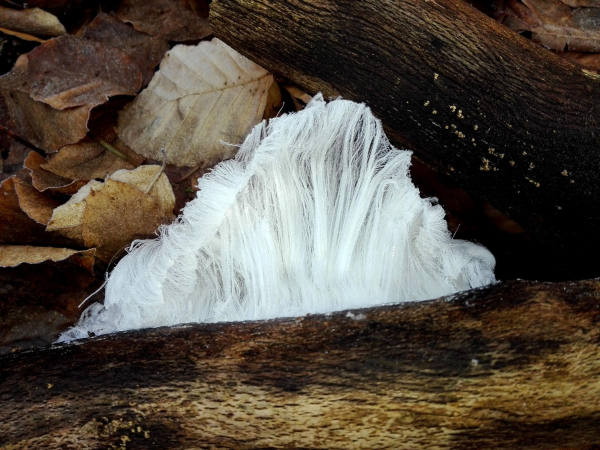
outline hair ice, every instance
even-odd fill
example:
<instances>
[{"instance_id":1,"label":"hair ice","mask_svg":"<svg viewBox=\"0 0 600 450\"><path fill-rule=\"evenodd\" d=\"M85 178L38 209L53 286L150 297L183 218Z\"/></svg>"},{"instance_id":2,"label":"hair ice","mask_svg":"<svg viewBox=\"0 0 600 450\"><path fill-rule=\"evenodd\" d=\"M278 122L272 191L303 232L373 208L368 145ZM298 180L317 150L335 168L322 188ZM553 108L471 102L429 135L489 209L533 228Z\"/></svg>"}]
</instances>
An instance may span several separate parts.
<instances>
[{"instance_id":1,"label":"hair ice","mask_svg":"<svg viewBox=\"0 0 600 450\"><path fill-rule=\"evenodd\" d=\"M62 341L125 330L193 322L237 321L303 315L389 303L429 299L494 282L495 259L486 248L470 242L452 239L444 219L444 209L433 199L423 199L409 177L411 152L392 148L379 123L366 105L344 100L326 102L318 94L303 111L258 124L247 138L234 159L220 163L212 172L200 179L198 197L189 203L175 223L162 228L158 239L134 242L107 280L105 302L92 304L82 315L77 325L60 336Z\"/></svg>"}]
</instances>

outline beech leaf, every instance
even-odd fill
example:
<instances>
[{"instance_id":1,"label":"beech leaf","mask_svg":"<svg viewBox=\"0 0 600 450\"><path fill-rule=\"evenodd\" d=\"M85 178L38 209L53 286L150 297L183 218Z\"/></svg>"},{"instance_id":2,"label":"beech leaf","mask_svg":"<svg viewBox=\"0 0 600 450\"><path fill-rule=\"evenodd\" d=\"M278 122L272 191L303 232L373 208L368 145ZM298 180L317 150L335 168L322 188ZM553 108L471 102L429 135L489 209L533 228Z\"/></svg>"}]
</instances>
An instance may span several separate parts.
<instances>
[{"instance_id":1,"label":"beech leaf","mask_svg":"<svg viewBox=\"0 0 600 450\"><path fill-rule=\"evenodd\" d=\"M26 33L37 36L44 36L53 37L62 35L66 33L65 27L59 21L57 17L39 8L30 8L18 10L0 6L0 27L14 31Z\"/></svg>"},{"instance_id":2,"label":"beech leaf","mask_svg":"<svg viewBox=\"0 0 600 450\"><path fill-rule=\"evenodd\" d=\"M146 86L153 76L155 67L159 64L169 47L168 41L164 39L156 38L150 35L136 30L115 17L102 13L100 13L87 27L83 35L83 39L99 42L105 45L110 45L123 51L133 58L143 76L142 86Z\"/></svg>"},{"instance_id":3,"label":"beech leaf","mask_svg":"<svg viewBox=\"0 0 600 450\"><path fill-rule=\"evenodd\" d=\"M71 240L66 238L62 235L45 231L44 220L46 220L49 208L56 204L45 197L45 201L33 196L37 193L30 191L34 189L14 176L3 181L0 185L0 244L30 244L50 246L69 246L75 243Z\"/></svg>"},{"instance_id":4,"label":"beech leaf","mask_svg":"<svg viewBox=\"0 0 600 450\"><path fill-rule=\"evenodd\" d=\"M81 106L95 106L106 102L111 95L135 95L141 86L142 76L138 66L131 56L115 47L69 35L65 35L45 42L29 53L20 56L11 71L0 79L0 85L5 89L29 94L33 100L40 101L60 110Z\"/></svg>"},{"instance_id":5,"label":"beech leaf","mask_svg":"<svg viewBox=\"0 0 600 450\"><path fill-rule=\"evenodd\" d=\"M159 166L141 166L133 170L120 170L111 175L104 183L94 180L84 186L66 203L55 209L47 227L47 231L57 231L71 237L78 236L86 247L97 247L97 258L107 262L134 239L144 237L151 237L160 225L172 222L175 198L167 177Z\"/></svg>"},{"instance_id":6,"label":"beech leaf","mask_svg":"<svg viewBox=\"0 0 600 450\"><path fill-rule=\"evenodd\" d=\"M87 182L80 180L72 180L55 174L44 169L42 165L46 164L47 160L37 152L31 151L26 159L24 163L24 167L30 170L32 182L33 186L39 191L42 192L47 190L67 194L72 194L78 191Z\"/></svg>"},{"instance_id":7,"label":"beech leaf","mask_svg":"<svg viewBox=\"0 0 600 450\"><path fill-rule=\"evenodd\" d=\"M40 165L41 168L61 177L72 180L91 180L99 178L104 178L116 171L122 169L133 169L134 165L114 154L98 143L92 142L83 142L63 147L50 161Z\"/></svg>"},{"instance_id":8,"label":"beech leaf","mask_svg":"<svg viewBox=\"0 0 600 450\"><path fill-rule=\"evenodd\" d=\"M67 248L37 247L24 245L16 246L0 246L0 284L2 288L2 300L0 304L0 354L11 352L14 348L23 348L51 344L59 334L76 321L80 312L79 305L98 288L99 283L94 276L95 249L77 250Z\"/></svg>"},{"instance_id":9,"label":"beech leaf","mask_svg":"<svg viewBox=\"0 0 600 450\"><path fill-rule=\"evenodd\" d=\"M63 110L56 109L44 103L33 100L28 93L12 90L5 87L4 78L0 77L0 125L39 148L48 151L56 151L66 145L80 141L88 133L87 122L90 114L91 106L87 105Z\"/></svg>"},{"instance_id":10,"label":"beech leaf","mask_svg":"<svg viewBox=\"0 0 600 450\"><path fill-rule=\"evenodd\" d=\"M209 22L181 4L178 0L123 0L116 12L116 16L123 21L132 24L136 30L149 34L156 37L178 42L198 40L211 35L212 31Z\"/></svg>"},{"instance_id":11,"label":"beech leaf","mask_svg":"<svg viewBox=\"0 0 600 450\"><path fill-rule=\"evenodd\" d=\"M236 149L221 142L240 144L249 132L262 118L273 76L217 39L207 42L202 42L196 46L175 46L165 57L150 84L119 116L118 132L121 139L135 151L147 157L159 161L163 161L162 148L166 153L167 163L183 166L207 166L234 155Z\"/></svg>"}]
</instances>

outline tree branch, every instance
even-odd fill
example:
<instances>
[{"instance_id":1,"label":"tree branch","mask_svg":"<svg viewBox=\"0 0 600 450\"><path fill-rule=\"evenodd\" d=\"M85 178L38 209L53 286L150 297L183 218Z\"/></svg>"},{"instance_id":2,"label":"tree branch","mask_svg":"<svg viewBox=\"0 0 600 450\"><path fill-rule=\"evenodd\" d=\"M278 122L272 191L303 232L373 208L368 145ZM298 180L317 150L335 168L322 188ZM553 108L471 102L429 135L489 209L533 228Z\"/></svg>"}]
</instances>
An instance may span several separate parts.
<instances>
[{"instance_id":1,"label":"tree branch","mask_svg":"<svg viewBox=\"0 0 600 450\"><path fill-rule=\"evenodd\" d=\"M194 325L129 332L0 357L0 446L26 448L206 448L237 449L282 448L375 449L379 448L542 449L586 448L599 443L600 409L600 284L596 280L561 284L514 282L500 284L433 301L298 318L260 322Z\"/></svg>"},{"instance_id":2,"label":"tree branch","mask_svg":"<svg viewBox=\"0 0 600 450\"><path fill-rule=\"evenodd\" d=\"M570 259L565 265L577 264L581 276L597 276L600 272L600 241L596 237L600 222L597 206L600 202L600 160L598 153L600 138L600 77L552 54L495 22L461 0L354 1L350 0L214 0L211 5L211 20L216 36L269 70L286 78L311 93L323 91L326 96L339 96L367 103L383 122L391 139L397 146L413 148L420 158L449 175L469 193L487 200L550 246Z\"/></svg>"}]
</instances>

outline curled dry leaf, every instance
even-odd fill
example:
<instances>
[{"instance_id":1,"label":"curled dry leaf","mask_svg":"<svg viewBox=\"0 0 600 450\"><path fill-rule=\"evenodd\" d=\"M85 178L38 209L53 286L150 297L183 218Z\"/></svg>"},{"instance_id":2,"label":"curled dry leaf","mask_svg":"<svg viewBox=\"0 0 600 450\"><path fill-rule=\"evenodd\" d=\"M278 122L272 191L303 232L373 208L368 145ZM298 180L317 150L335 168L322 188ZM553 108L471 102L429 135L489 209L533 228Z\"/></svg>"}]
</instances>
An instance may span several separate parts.
<instances>
[{"instance_id":1,"label":"curled dry leaf","mask_svg":"<svg viewBox=\"0 0 600 450\"><path fill-rule=\"evenodd\" d=\"M12 92L28 93L32 99L46 104L60 110L83 106L95 106L106 102L111 95L135 95L141 86L142 77L138 66L131 56L115 47L69 35L47 41L29 53L20 56L12 71L0 78L0 86Z\"/></svg>"},{"instance_id":2,"label":"curled dry leaf","mask_svg":"<svg viewBox=\"0 0 600 450\"><path fill-rule=\"evenodd\" d=\"M33 197L36 193L30 192L32 188L14 176L3 181L0 185L0 244L29 244L53 246L65 246L74 245L73 241L57 233L46 232L43 223L47 215L48 207L53 207L56 203L47 197L43 199Z\"/></svg>"},{"instance_id":3,"label":"curled dry leaf","mask_svg":"<svg viewBox=\"0 0 600 450\"><path fill-rule=\"evenodd\" d=\"M123 169L133 169L135 166L107 149L98 143L86 141L63 147L58 153L47 162L40 165L42 169L64 178L72 180L91 180L99 178L103 179L118 170Z\"/></svg>"},{"instance_id":4,"label":"curled dry leaf","mask_svg":"<svg viewBox=\"0 0 600 450\"><path fill-rule=\"evenodd\" d=\"M132 24L136 30L146 33L155 37L177 42L200 40L211 35L212 31L209 22L181 4L178 0L123 0L116 12L117 17L123 21Z\"/></svg>"},{"instance_id":5,"label":"curled dry leaf","mask_svg":"<svg viewBox=\"0 0 600 450\"><path fill-rule=\"evenodd\" d=\"M27 33L32 35L54 37L66 34L66 31L64 27L55 16L39 8L30 8L17 10L0 6L0 27L19 32Z\"/></svg>"},{"instance_id":6,"label":"curled dry leaf","mask_svg":"<svg viewBox=\"0 0 600 450\"><path fill-rule=\"evenodd\" d=\"M308 103L309 103L312 98L313 97L309 95L295 86L285 85L281 87L283 87L290 95L294 103L296 111L303 110Z\"/></svg>"},{"instance_id":7,"label":"curled dry leaf","mask_svg":"<svg viewBox=\"0 0 600 450\"><path fill-rule=\"evenodd\" d=\"M175 205L175 198L168 180L160 166L142 166L132 171L122 170L116 172L103 183L94 180L83 187L66 203L55 209L47 227L48 231L57 231L73 237L79 236L86 247L97 247L97 258L107 262L133 240L137 238L152 236L160 225L168 223L173 220L173 209Z\"/></svg>"},{"instance_id":8,"label":"curled dry leaf","mask_svg":"<svg viewBox=\"0 0 600 450\"><path fill-rule=\"evenodd\" d=\"M0 246L0 284L2 288L2 302L0 302L0 354L9 352L16 348L24 348L48 344L54 341L59 333L75 322L80 313L78 305L97 289L100 282L96 280L93 273L95 249L81 251L65 248L36 247L23 245L24 246Z\"/></svg>"},{"instance_id":9,"label":"curled dry leaf","mask_svg":"<svg viewBox=\"0 0 600 450\"><path fill-rule=\"evenodd\" d=\"M77 255L77 258L72 258L74 263L83 268L93 275L94 257L95 249L83 250L85 251L64 248L26 246L20 246L0 245L0 267L15 267L22 264L39 264L48 261L58 262Z\"/></svg>"},{"instance_id":10,"label":"curled dry leaf","mask_svg":"<svg viewBox=\"0 0 600 450\"><path fill-rule=\"evenodd\" d=\"M3 77L0 77L0 125L8 130L39 148L48 151L56 151L66 145L80 141L86 135L88 130L86 125L90 114L91 106L84 106L62 110L56 109L44 103L33 100L28 93L13 90L6 88Z\"/></svg>"},{"instance_id":11,"label":"curled dry leaf","mask_svg":"<svg viewBox=\"0 0 600 450\"><path fill-rule=\"evenodd\" d=\"M13 180L15 190L19 200L19 205L23 212L34 221L42 225L47 225L52 215L53 210L59 206L60 206L60 202L56 200L47 194L40 192L27 183L17 178Z\"/></svg>"},{"instance_id":12,"label":"curled dry leaf","mask_svg":"<svg viewBox=\"0 0 600 450\"><path fill-rule=\"evenodd\" d=\"M26 159L24 163L24 167L30 170L32 182L33 186L40 192L51 191L69 195L78 191L87 182L80 180L73 180L59 176L45 169L41 166L47 163L47 160L37 152L31 151Z\"/></svg>"},{"instance_id":13,"label":"curled dry leaf","mask_svg":"<svg viewBox=\"0 0 600 450\"><path fill-rule=\"evenodd\" d=\"M115 17L102 13L100 13L87 27L83 35L84 39L98 42L118 48L131 56L138 66L143 76L142 86L146 86L150 81L153 75L155 67L159 64L169 47L168 41L160 38L155 38L148 34L136 30Z\"/></svg>"},{"instance_id":14,"label":"curled dry leaf","mask_svg":"<svg viewBox=\"0 0 600 450\"><path fill-rule=\"evenodd\" d=\"M598 53L567 52L560 52L559 55L574 62L587 69L595 71L600 73L600 54Z\"/></svg>"},{"instance_id":15,"label":"curled dry leaf","mask_svg":"<svg viewBox=\"0 0 600 450\"><path fill-rule=\"evenodd\" d=\"M216 38L209 42L202 42L196 46L175 46L165 57L150 84L120 115L118 130L120 138L135 151L149 158L163 161L162 148L166 149L166 163L182 166L207 166L232 156L237 149L221 143L239 144L262 118L273 77L267 71L241 55Z\"/></svg>"},{"instance_id":16,"label":"curled dry leaf","mask_svg":"<svg viewBox=\"0 0 600 450\"><path fill-rule=\"evenodd\" d=\"M596 8L588 8L584 7L573 9L567 4L559 0L525 0L521 2L517 0L504 0L500 5L496 15L500 22L518 32L527 31L532 32L531 39L535 42L555 51L600 52L600 11Z\"/></svg>"},{"instance_id":17,"label":"curled dry leaf","mask_svg":"<svg viewBox=\"0 0 600 450\"><path fill-rule=\"evenodd\" d=\"M268 94L265 109L263 113L263 120L267 120L276 117L280 112L283 106L283 100L281 92L278 83L274 81L271 85Z\"/></svg>"},{"instance_id":18,"label":"curled dry leaf","mask_svg":"<svg viewBox=\"0 0 600 450\"><path fill-rule=\"evenodd\" d=\"M160 225L166 224L173 218L165 216L157 202L149 195L125 183L109 179L102 188L87 198L82 224L83 237L87 246L95 246L98 251L98 258L108 262L120 252L135 239L154 237L156 232Z\"/></svg>"}]
</instances>

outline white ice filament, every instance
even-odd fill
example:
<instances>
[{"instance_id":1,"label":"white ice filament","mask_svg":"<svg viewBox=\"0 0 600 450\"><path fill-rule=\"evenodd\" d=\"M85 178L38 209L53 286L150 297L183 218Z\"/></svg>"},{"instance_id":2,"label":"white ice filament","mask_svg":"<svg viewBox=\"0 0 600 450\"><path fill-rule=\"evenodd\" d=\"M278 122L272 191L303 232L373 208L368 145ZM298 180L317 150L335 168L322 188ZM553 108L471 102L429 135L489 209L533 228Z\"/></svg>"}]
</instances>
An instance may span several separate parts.
<instances>
[{"instance_id":1,"label":"white ice filament","mask_svg":"<svg viewBox=\"0 0 600 450\"><path fill-rule=\"evenodd\" d=\"M493 282L495 259L485 248L469 242L452 239L444 219L444 210L431 199L422 199L408 174L411 153L392 148L379 122L365 105L338 99L327 104L319 94L302 112L286 115L256 126L234 159L222 163L199 181L200 192L174 224L163 228L159 239L135 242L107 280L105 304L92 304L83 314L78 324L61 336L61 341L124 330L194 322L236 321L301 315L405 301L429 299Z\"/></svg>"}]
</instances>

